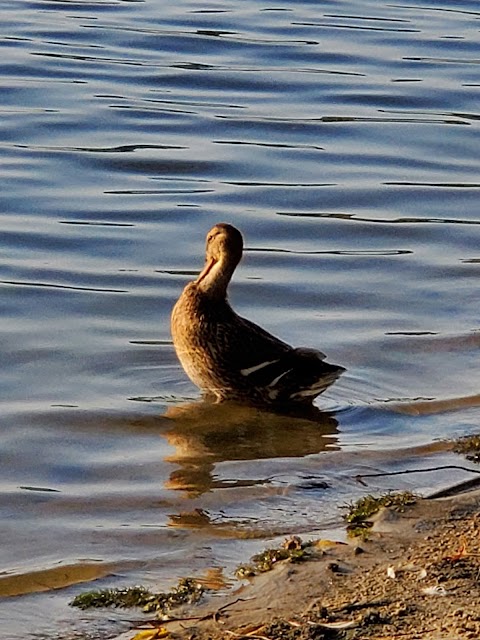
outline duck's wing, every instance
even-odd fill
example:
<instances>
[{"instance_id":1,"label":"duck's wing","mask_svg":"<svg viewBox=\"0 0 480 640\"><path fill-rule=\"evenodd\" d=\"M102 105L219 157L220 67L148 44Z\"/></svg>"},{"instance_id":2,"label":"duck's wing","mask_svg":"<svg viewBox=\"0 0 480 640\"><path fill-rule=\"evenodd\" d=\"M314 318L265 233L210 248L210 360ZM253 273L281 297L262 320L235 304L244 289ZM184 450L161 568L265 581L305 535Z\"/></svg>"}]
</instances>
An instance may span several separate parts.
<instances>
[{"instance_id":1,"label":"duck's wing","mask_svg":"<svg viewBox=\"0 0 480 640\"><path fill-rule=\"evenodd\" d=\"M250 385L258 389L262 389L264 397L270 402L288 403L293 401L298 402L310 402L329 387L344 371L343 367L325 362L323 353L310 349L292 349L281 355L278 359L241 370L241 374Z\"/></svg>"},{"instance_id":2,"label":"duck's wing","mask_svg":"<svg viewBox=\"0 0 480 640\"><path fill-rule=\"evenodd\" d=\"M292 350L292 347L253 322L234 314L224 322L218 322L216 339L220 350L226 355L231 365L238 371L246 371L246 375L267 367L271 362L279 360L282 356Z\"/></svg>"},{"instance_id":3,"label":"duck's wing","mask_svg":"<svg viewBox=\"0 0 480 640\"><path fill-rule=\"evenodd\" d=\"M270 401L310 401L328 387L344 369L324 362L325 354L314 349L304 348L294 348L269 333L251 321L235 315L235 321L219 327L219 340L228 356L230 367L237 379L241 388L243 384L263 391L263 395Z\"/></svg>"}]
</instances>

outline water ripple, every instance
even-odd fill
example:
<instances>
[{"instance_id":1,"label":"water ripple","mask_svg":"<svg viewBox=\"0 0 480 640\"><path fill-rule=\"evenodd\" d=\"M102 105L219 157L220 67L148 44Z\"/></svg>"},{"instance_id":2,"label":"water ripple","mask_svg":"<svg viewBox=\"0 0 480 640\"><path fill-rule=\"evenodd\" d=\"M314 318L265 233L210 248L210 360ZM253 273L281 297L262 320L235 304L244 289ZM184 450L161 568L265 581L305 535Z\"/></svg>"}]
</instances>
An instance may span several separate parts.
<instances>
[{"instance_id":1,"label":"water ripple","mask_svg":"<svg viewBox=\"0 0 480 640\"><path fill-rule=\"evenodd\" d=\"M78 291L107 292L105 293L127 293L127 290L118 289L96 288L60 284L41 282L37 282L0 280L0 284L9 285L31 287L42 287L52 289L62 289Z\"/></svg>"}]
</instances>

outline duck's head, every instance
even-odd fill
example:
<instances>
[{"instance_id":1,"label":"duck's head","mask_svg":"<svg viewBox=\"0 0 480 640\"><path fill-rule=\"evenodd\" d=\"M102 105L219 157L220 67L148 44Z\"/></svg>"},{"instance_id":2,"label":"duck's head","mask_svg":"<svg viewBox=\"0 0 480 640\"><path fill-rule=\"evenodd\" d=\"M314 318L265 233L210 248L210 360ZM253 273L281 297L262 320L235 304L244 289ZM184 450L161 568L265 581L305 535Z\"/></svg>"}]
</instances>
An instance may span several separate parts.
<instances>
[{"instance_id":1,"label":"duck's head","mask_svg":"<svg viewBox=\"0 0 480 640\"><path fill-rule=\"evenodd\" d=\"M212 228L207 235L206 242L206 257L205 266L196 281L196 283L203 292L213 297L225 297L227 287L235 269L241 259L243 250L243 237L239 230L227 223L219 223Z\"/></svg>"}]
</instances>

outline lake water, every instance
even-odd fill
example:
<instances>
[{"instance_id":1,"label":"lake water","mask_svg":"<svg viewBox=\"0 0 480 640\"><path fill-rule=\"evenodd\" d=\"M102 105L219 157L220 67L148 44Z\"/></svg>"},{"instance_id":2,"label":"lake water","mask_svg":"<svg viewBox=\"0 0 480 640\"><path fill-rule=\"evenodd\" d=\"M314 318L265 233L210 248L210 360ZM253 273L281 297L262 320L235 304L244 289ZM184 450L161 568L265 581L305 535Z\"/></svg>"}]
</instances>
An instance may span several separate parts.
<instances>
[{"instance_id":1,"label":"lake water","mask_svg":"<svg viewBox=\"0 0 480 640\"><path fill-rule=\"evenodd\" d=\"M157 589L171 587L178 577L223 567L227 579L238 562L288 533L340 535L341 505L369 491L410 488L426 492L473 476L456 470L372 478L364 488L354 475L466 463L444 450L443 439L477 431L480 424L480 137L480 11L476 0L410 0L399 3L345 0L213 0L207 3L104 0L5 0L1 3L0 124L1 201L0 266L1 414L0 463L0 637L6 640L113 637L141 615L137 612L78 612L67 603L84 588L141 584ZM240 312L290 343L319 348L348 370L316 403L321 411L317 421L275 416L252 410L205 406L177 362L169 333L169 313L184 284L203 266L205 233L219 221L232 222L244 232L247 250L229 291L232 304Z\"/></svg>"}]
</instances>

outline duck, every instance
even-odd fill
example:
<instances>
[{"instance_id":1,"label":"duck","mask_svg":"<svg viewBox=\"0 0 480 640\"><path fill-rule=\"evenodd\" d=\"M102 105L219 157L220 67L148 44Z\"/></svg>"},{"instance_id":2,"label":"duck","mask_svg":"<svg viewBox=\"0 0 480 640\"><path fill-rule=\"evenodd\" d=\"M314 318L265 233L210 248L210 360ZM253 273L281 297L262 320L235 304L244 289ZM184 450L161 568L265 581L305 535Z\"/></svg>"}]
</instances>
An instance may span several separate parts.
<instances>
[{"instance_id":1,"label":"duck","mask_svg":"<svg viewBox=\"0 0 480 640\"><path fill-rule=\"evenodd\" d=\"M312 348L291 346L253 322L237 314L229 303L227 290L236 268L242 258L244 243L242 233L230 223L218 223L207 233L205 265L196 279L187 284L173 308L171 316L171 331L176 354L188 377L203 393L205 398L215 402L230 401L258 405L293 407L311 405L314 399L323 392L345 371L344 367L326 362L324 353Z\"/></svg>"}]
</instances>

